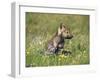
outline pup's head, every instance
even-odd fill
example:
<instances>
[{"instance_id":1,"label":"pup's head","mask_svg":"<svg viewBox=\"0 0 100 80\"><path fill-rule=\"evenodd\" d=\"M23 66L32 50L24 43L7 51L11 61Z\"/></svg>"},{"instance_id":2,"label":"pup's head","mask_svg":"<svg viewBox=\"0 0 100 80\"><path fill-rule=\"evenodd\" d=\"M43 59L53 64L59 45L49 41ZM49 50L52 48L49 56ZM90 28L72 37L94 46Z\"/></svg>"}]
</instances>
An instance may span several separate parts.
<instances>
[{"instance_id":1,"label":"pup's head","mask_svg":"<svg viewBox=\"0 0 100 80\"><path fill-rule=\"evenodd\" d=\"M66 24L61 23L59 28L58 29L58 35L63 35L61 36L65 39L71 39L73 37L72 33L71 33L69 28L66 26L64 25Z\"/></svg>"}]
</instances>

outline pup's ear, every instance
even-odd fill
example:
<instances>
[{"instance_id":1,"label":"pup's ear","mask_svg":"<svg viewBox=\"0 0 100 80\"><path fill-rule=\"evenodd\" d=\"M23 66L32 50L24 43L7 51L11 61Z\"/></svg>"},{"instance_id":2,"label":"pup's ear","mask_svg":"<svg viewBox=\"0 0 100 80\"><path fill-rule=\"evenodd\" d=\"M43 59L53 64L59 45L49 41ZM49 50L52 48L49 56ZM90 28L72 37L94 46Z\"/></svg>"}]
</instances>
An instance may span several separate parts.
<instances>
[{"instance_id":1,"label":"pup's ear","mask_svg":"<svg viewBox=\"0 0 100 80\"><path fill-rule=\"evenodd\" d=\"M65 28L65 24L61 23L60 24L60 29Z\"/></svg>"},{"instance_id":2,"label":"pup's ear","mask_svg":"<svg viewBox=\"0 0 100 80\"><path fill-rule=\"evenodd\" d=\"M62 24L64 23L60 23L60 29L62 29Z\"/></svg>"},{"instance_id":3,"label":"pup's ear","mask_svg":"<svg viewBox=\"0 0 100 80\"><path fill-rule=\"evenodd\" d=\"M60 30L61 32L65 31L65 24L61 23L60 26Z\"/></svg>"},{"instance_id":4,"label":"pup's ear","mask_svg":"<svg viewBox=\"0 0 100 80\"><path fill-rule=\"evenodd\" d=\"M60 23L60 27L58 29L58 35L60 35L65 29L65 25L62 23Z\"/></svg>"}]
</instances>

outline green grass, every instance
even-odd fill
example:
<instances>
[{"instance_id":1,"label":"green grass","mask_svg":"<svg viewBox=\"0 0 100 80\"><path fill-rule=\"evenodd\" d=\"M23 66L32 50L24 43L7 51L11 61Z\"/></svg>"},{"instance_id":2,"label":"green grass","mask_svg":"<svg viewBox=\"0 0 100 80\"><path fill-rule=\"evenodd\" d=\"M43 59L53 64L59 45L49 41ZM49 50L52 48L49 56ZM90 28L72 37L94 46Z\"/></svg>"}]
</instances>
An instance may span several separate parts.
<instances>
[{"instance_id":1,"label":"green grass","mask_svg":"<svg viewBox=\"0 0 100 80\"><path fill-rule=\"evenodd\" d=\"M89 54L89 16L87 15L83 15L65 14L55 14L37 13L33 13L27 12L26 15L26 66L32 67L43 66L47 66L70 65L75 65L88 64L90 63ZM61 54L62 55L45 55L46 51L46 48L48 40L50 40L52 36L57 30L59 26L60 22L61 24L62 22L66 25L68 25L72 32L74 36L73 39L69 40L66 40L64 48L64 50L68 50L72 52L72 54L65 56Z\"/></svg>"}]
</instances>

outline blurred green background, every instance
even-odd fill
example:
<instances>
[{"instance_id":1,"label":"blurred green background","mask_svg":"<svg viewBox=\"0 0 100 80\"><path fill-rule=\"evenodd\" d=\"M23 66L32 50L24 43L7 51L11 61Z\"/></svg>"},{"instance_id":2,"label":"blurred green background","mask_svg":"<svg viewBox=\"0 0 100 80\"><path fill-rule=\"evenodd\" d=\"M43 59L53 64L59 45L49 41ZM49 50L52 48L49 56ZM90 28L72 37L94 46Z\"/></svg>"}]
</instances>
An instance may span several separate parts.
<instances>
[{"instance_id":1,"label":"blurred green background","mask_svg":"<svg viewBox=\"0 0 100 80\"><path fill-rule=\"evenodd\" d=\"M84 64L88 64L90 63L89 54L89 15L84 15L66 14L61 14L43 13L38 13L26 12L26 44L26 67L44 66L52 66L71 65ZM70 29L74 36L73 39L65 41L65 45L64 50L69 50L73 53L71 54L66 56L62 55L44 55L46 51L46 48L48 40L50 40L54 33L57 32L58 26L59 28L60 23L64 23L64 24L69 26Z\"/></svg>"}]
</instances>

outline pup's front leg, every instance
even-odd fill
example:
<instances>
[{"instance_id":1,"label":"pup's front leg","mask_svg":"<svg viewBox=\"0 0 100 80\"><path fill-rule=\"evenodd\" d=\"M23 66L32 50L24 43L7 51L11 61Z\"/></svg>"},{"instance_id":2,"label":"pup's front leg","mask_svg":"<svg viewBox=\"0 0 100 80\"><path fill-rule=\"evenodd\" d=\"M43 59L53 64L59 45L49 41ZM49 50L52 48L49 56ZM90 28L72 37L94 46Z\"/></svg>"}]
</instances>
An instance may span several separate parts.
<instances>
[{"instance_id":1,"label":"pup's front leg","mask_svg":"<svg viewBox=\"0 0 100 80\"><path fill-rule=\"evenodd\" d=\"M66 56L70 54L72 54L72 52L71 51L63 50L62 53L63 54Z\"/></svg>"}]
</instances>

